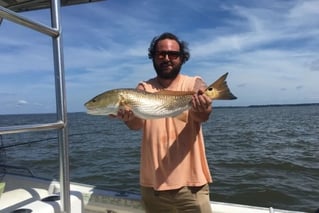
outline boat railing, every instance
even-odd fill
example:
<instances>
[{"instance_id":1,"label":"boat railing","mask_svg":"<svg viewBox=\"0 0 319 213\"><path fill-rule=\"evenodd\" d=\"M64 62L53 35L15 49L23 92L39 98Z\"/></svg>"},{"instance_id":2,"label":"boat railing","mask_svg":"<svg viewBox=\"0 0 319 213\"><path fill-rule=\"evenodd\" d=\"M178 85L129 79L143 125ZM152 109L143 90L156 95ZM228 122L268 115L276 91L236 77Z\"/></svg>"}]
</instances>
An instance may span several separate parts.
<instances>
[{"instance_id":1,"label":"boat railing","mask_svg":"<svg viewBox=\"0 0 319 213\"><path fill-rule=\"evenodd\" d=\"M23 171L27 172L28 175L32 177L34 177L34 175L32 171L28 168L19 166L16 166L4 164L0 164L0 168L2 168L2 170L7 171L5 170L9 170L12 172L9 173L15 174L15 171L14 173L10 170L16 171ZM17 172L16 172L17 175L18 174L21 174Z\"/></svg>"},{"instance_id":2,"label":"boat railing","mask_svg":"<svg viewBox=\"0 0 319 213\"><path fill-rule=\"evenodd\" d=\"M59 146L60 189L61 203L61 211L63 212L70 213L70 192L69 169L67 122L67 114L65 92L64 67L62 41L62 35L60 21L60 0L51 0L50 4L51 18L51 26L47 26L35 21L28 19L14 11L0 5L0 20L5 19L34 30L44 34L52 38L53 57L54 65L55 91L56 101L56 122L50 123L26 125L10 126L0 128L0 135L36 131L57 130Z\"/></svg>"}]
</instances>

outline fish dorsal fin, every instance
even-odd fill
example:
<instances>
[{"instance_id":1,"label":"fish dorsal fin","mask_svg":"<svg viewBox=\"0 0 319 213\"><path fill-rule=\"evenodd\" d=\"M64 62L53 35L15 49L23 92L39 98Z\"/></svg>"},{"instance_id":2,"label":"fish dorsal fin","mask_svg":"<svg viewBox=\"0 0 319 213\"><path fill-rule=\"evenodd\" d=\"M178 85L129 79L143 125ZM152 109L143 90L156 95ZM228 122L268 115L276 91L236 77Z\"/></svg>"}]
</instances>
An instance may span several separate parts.
<instances>
[{"instance_id":1,"label":"fish dorsal fin","mask_svg":"<svg viewBox=\"0 0 319 213\"><path fill-rule=\"evenodd\" d=\"M162 90L157 92L156 92L153 94L164 95L179 96L188 95L192 95L196 93L193 91L178 91L166 90Z\"/></svg>"}]
</instances>

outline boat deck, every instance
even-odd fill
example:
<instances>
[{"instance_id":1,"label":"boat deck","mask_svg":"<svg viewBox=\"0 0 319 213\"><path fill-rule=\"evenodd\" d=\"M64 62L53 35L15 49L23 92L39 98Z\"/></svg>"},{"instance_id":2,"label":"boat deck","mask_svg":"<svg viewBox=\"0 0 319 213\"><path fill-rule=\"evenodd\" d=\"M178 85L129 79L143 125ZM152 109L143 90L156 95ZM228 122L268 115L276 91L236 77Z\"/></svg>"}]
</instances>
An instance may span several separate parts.
<instances>
[{"instance_id":1,"label":"boat deck","mask_svg":"<svg viewBox=\"0 0 319 213\"><path fill-rule=\"evenodd\" d=\"M41 213L60 213L61 200L59 200L60 190L60 185L58 181L13 174L5 174L2 181L6 183L5 191L0 198L0 213L10 213L22 209L33 209L32 213L38 212ZM120 191L104 190L94 187L96 186L77 183L70 183L71 209L71 213L141 213L145 212L142 205L139 195L134 193ZM297 213L297 211L292 211L277 209L235 204L211 201L212 208L214 213Z\"/></svg>"}]
</instances>

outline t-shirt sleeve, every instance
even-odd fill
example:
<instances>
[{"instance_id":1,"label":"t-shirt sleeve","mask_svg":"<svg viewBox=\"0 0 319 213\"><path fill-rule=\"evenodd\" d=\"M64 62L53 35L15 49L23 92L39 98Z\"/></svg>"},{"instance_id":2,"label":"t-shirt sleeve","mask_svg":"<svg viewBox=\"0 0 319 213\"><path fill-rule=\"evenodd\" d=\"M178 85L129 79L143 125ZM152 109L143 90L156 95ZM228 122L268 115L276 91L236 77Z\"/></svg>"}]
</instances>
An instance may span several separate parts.
<instances>
[{"instance_id":1,"label":"t-shirt sleeve","mask_svg":"<svg viewBox=\"0 0 319 213\"><path fill-rule=\"evenodd\" d=\"M201 77L196 77L195 83L194 86L194 91L196 91L196 93L199 89L204 90L207 88L207 84L205 83Z\"/></svg>"}]
</instances>

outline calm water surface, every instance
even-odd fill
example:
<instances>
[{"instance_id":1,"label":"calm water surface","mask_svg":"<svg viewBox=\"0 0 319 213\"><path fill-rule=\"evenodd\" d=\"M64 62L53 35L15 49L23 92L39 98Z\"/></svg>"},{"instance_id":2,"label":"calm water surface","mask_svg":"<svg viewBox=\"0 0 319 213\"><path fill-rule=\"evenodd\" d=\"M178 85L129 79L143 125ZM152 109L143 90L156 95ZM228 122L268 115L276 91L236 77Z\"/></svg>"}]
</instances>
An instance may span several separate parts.
<instances>
[{"instance_id":1,"label":"calm water surface","mask_svg":"<svg viewBox=\"0 0 319 213\"><path fill-rule=\"evenodd\" d=\"M231 108L216 108L210 120L203 125L206 144L206 152L214 181L211 185L211 200L236 203L310 212L314 212L319 206L319 106L289 106L287 107ZM72 181L82 182L96 185L102 188L139 192L139 161L141 132L130 131L121 122L102 116L91 116L84 113L69 113L70 174ZM52 178L58 178L58 147L55 130L50 132L28 133L1 136L1 144L7 148L0 150L0 157L1 163L24 166L29 168L38 176ZM0 126L49 122L55 121L55 116L51 114L38 114L36 115L0 115Z\"/></svg>"}]
</instances>

